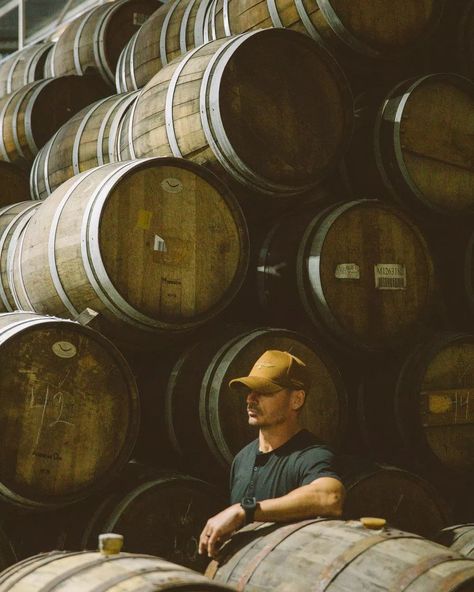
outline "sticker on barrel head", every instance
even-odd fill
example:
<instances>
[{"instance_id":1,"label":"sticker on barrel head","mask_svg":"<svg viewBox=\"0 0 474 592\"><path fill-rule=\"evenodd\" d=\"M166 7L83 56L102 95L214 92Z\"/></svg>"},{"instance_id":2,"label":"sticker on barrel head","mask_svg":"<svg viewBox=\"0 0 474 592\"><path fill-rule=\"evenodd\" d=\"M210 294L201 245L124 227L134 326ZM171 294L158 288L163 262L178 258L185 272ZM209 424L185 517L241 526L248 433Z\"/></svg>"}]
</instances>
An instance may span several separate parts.
<instances>
[{"instance_id":1,"label":"sticker on barrel head","mask_svg":"<svg viewBox=\"0 0 474 592\"><path fill-rule=\"evenodd\" d=\"M342 263L337 265L335 272L335 278L340 279L347 279L360 280L360 268L357 264L353 263Z\"/></svg>"},{"instance_id":2,"label":"sticker on barrel head","mask_svg":"<svg viewBox=\"0 0 474 592\"><path fill-rule=\"evenodd\" d=\"M163 252L167 252L167 249L165 240L161 237L157 235L155 235L154 240L154 245L153 249L154 251Z\"/></svg>"},{"instance_id":3,"label":"sticker on barrel head","mask_svg":"<svg viewBox=\"0 0 474 592\"><path fill-rule=\"evenodd\" d=\"M52 346L52 350L55 355L61 358L73 358L77 354L77 350L75 346L71 343L66 341L57 341Z\"/></svg>"},{"instance_id":4,"label":"sticker on barrel head","mask_svg":"<svg viewBox=\"0 0 474 592\"><path fill-rule=\"evenodd\" d=\"M179 179L175 178L166 178L161 182L161 186L163 190L169 193L178 193L182 191L183 189L183 184Z\"/></svg>"},{"instance_id":5,"label":"sticker on barrel head","mask_svg":"<svg viewBox=\"0 0 474 592\"><path fill-rule=\"evenodd\" d=\"M379 263L374 266L375 282L375 288L381 290L405 290L407 285L406 274L406 268L404 264Z\"/></svg>"},{"instance_id":6,"label":"sticker on barrel head","mask_svg":"<svg viewBox=\"0 0 474 592\"><path fill-rule=\"evenodd\" d=\"M141 26L147 21L148 17L148 15L141 13L133 13L133 25L137 26Z\"/></svg>"},{"instance_id":7,"label":"sticker on barrel head","mask_svg":"<svg viewBox=\"0 0 474 592\"><path fill-rule=\"evenodd\" d=\"M148 230L150 228L152 217L152 211L151 211L140 209L138 212L138 216L137 220L136 227L137 228L144 230Z\"/></svg>"},{"instance_id":8,"label":"sticker on barrel head","mask_svg":"<svg viewBox=\"0 0 474 592\"><path fill-rule=\"evenodd\" d=\"M435 426L446 426L453 425L474 424L474 388L460 388L456 389L445 389L441 391L421 391L421 408L424 427Z\"/></svg>"}]
</instances>

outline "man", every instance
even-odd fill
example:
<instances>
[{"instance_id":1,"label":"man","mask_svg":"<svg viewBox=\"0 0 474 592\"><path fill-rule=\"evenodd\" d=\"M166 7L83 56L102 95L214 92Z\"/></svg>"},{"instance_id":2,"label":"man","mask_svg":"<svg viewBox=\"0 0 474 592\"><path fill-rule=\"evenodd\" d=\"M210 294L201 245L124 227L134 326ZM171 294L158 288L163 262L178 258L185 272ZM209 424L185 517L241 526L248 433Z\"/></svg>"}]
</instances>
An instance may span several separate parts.
<instances>
[{"instance_id":1,"label":"man","mask_svg":"<svg viewBox=\"0 0 474 592\"><path fill-rule=\"evenodd\" d=\"M246 396L249 424L259 428L259 437L241 450L234 459L231 470L231 506L209 519L200 536L199 552L215 558L219 548L236 530L254 521L286 522L319 516L341 517L345 489L333 467L334 454L312 434L299 425L299 414L304 404L309 384L308 370L301 360L287 352L272 350L265 352L257 361L248 376L232 380L228 385L235 391Z\"/></svg>"}]
</instances>

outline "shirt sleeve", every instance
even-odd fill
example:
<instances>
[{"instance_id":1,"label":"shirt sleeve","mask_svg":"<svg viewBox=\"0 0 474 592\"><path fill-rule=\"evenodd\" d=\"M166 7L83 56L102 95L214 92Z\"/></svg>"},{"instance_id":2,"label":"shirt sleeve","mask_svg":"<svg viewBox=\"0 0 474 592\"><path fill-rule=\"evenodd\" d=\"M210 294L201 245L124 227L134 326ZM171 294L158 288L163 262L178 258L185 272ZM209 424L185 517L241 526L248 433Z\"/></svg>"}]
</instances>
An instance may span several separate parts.
<instances>
[{"instance_id":1,"label":"shirt sleeve","mask_svg":"<svg viewBox=\"0 0 474 592\"><path fill-rule=\"evenodd\" d=\"M298 459L299 467L299 486L308 484L321 477L332 477L337 479L342 482L342 479L335 466L335 457L333 452L328 448L320 446L316 446L305 449L301 452Z\"/></svg>"}]
</instances>

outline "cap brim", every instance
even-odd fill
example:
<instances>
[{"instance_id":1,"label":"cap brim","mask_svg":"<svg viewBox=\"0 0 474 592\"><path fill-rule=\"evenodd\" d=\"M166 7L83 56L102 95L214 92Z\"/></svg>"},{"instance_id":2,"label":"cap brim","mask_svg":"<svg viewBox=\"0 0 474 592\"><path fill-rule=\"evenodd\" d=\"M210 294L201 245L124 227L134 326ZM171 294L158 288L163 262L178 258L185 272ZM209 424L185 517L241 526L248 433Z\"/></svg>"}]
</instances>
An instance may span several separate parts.
<instances>
[{"instance_id":1,"label":"cap brim","mask_svg":"<svg viewBox=\"0 0 474 592\"><path fill-rule=\"evenodd\" d=\"M253 391L264 394L270 394L275 393L285 388L285 387L262 377L254 376L240 378L234 379L229 382L229 386L233 391L241 393Z\"/></svg>"}]
</instances>

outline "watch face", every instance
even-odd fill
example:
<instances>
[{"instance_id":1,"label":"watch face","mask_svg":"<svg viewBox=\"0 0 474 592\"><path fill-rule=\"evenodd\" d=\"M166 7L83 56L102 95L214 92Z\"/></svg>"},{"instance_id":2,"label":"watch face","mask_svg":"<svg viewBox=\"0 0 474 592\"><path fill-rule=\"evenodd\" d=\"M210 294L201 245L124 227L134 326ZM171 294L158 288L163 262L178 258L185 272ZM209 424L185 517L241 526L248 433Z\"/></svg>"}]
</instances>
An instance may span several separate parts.
<instances>
[{"instance_id":1,"label":"watch face","mask_svg":"<svg viewBox=\"0 0 474 592\"><path fill-rule=\"evenodd\" d=\"M244 497L242 500L241 504L244 509L251 509L255 508L256 504L256 498L248 497Z\"/></svg>"}]
</instances>

